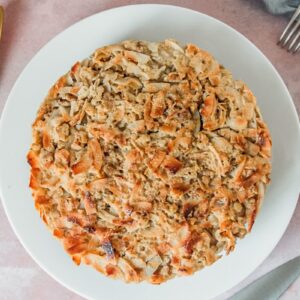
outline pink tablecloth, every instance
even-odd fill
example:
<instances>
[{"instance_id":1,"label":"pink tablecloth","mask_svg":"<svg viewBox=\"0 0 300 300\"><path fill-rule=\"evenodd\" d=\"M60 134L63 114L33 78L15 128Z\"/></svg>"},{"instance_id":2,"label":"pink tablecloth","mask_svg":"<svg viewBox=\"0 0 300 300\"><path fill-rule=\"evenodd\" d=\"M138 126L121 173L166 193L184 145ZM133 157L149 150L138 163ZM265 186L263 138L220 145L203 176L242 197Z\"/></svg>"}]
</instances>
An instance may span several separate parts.
<instances>
[{"instance_id":1,"label":"pink tablecloth","mask_svg":"<svg viewBox=\"0 0 300 300\"><path fill-rule=\"evenodd\" d=\"M0 110L1 112L12 85L23 68L40 48L58 33L78 20L100 11L117 6L136 3L144 3L148 1L110 0L15 0L0 0L0 4L4 6L6 14L3 39L0 44ZM266 13L260 1L251 0L247 1L243 0L192 0L176 1L151 1L155 3L166 3L188 7L220 19L238 30L253 42L271 61L280 73L288 87L297 107L299 113L300 107L300 89L299 78L300 54L294 56L276 46L276 42L287 22L286 17L276 17ZM29 300L41 299L45 300L60 299L83 299L66 289L47 275L30 257L21 246L8 223L2 207L0 205L0 299L16 299ZM300 221L300 205L298 205L287 231L275 249L260 267L244 281L234 288L217 298L218 300L225 299L258 277L282 263L300 254L300 241L299 237ZM282 299L295 300L300 298L300 278L283 295Z\"/></svg>"}]
</instances>

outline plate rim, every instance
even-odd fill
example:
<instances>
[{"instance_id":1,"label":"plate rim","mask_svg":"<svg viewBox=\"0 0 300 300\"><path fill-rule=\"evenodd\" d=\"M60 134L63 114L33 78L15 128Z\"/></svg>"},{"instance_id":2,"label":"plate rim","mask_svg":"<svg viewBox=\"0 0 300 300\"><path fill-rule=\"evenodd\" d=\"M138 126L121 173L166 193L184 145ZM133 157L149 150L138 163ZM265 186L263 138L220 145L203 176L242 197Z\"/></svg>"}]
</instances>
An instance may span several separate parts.
<instances>
[{"instance_id":1,"label":"plate rim","mask_svg":"<svg viewBox=\"0 0 300 300\"><path fill-rule=\"evenodd\" d=\"M191 13L205 16L220 24L236 34L241 39L242 39L262 56L280 82L283 89L289 99L289 103L293 113L293 118L298 121L298 129L297 133L298 145L300 145L300 125L296 108L292 97L283 79L273 64L257 46L245 36L233 27L222 21L208 14L189 8L177 5L146 3L147 4L140 3L138 4L133 4L118 6L100 11L86 17L73 23L69 26L65 28L47 41L33 55L22 70L18 75L7 97L1 114L0 123L0 141L2 138L2 131L4 131L4 124L6 119L8 118L7 114L10 104L10 100L18 84L22 79L27 70L35 59L47 46L67 31L72 30L74 27L89 21L91 19L105 13L111 13L115 11L122 10L131 7L163 7L167 8L169 7ZM23 247L36 264L52 278L66 288L76 294L88 299L94 299L83 293L64 282L57 277L50 271L46 267L29 249L18 232L12 220L12 218L6 205L6 202L0 178L0 197L5 214L14 233ZM281 232L278 239L270 246L270 250L259 260L254 269L248 270L244 276L240 277L239 281L221 291L217 296L219 296L237 285L255 271L265 260L271 253L282 238L288 227L296 209L297 199L296 199L285 226L281 228Z\"/></svg>"}]
</instances>

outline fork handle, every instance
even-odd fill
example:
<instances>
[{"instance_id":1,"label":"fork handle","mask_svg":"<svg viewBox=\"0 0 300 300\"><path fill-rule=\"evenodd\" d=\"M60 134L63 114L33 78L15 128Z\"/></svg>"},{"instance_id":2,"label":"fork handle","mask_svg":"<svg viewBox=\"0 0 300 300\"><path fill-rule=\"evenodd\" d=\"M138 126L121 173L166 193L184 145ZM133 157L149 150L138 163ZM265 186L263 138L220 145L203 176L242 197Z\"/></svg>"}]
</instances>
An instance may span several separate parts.
<instances>
[{"instance_id":1,"label":"fork handle","mask_svg":"<svg viewBox=\"0 0 300 300\"><path fill-rule=\"evenodd\" d=\"M252 283L233 296L228 300L247 300L258 299L271 300L278 299L286 290L300 275L300 256L298 256L263 276Z\"/></svg>"}]
</instances>

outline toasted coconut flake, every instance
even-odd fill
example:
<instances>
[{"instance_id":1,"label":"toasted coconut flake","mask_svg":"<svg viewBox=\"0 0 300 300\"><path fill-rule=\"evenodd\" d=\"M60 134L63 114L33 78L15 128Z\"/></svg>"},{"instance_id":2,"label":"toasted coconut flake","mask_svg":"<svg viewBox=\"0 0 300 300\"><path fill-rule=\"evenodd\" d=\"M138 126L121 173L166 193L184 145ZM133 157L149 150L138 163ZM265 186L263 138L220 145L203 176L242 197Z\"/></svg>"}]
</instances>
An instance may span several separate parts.
<instances>
[{"instance_id":1,"label":"toasted coconut flake","mask_svg":"<svg viewBox=\"0 0 300 300\"><path fill-rule=\"evenodd\" d=\"M204 101L204 105L202 109L201 110L201 115L203 115L205 117L210 117L214 112L216 108L216 100L214 96L212 95L210 95L206 97Z\"/></svg>"},{"instance_id":2,"label":"toasted coconut flake","mask_svg":"<svg viewBox=\"0 0 300 300\"><path fill-rule=\"evenodd\" d=\"M139 64L143 65L148 63L150 59L150 57L149 56L139 52L131 51L126 51L128 50L124 51L124 56L131 61L132 61Z\"/></svg>"},{"instance_id":3,"label":"toasted coconut flake","mask_svg":"<svg viewBox=\"0 0 300 300\"><path fill-rule=\"evenodd\" d=\"M32 169L36 169L39 168L39 158L36 152L32 150L30 150L27 155L27 160L30 165Z\"/></svg>"},{"instance_id":4,"label":"toasted coconut flake","mask_svg":"<svg viewBox=\"0 0 300 300\"><path fill-rule=\"evenodd\" d=\"M104 189L109 180L106 178L102 178L95 180L88 184L88 188L92 191L94 192L97 191Z\"/></svg>"},{"instance_id":5,"label":"toasted coconut flake","mask_svg":"<svg viewBox=\"0 0 300 300\"><path fill-rule=\"evenodd\" d=\"M172 173L174 174L182 168L183 164L177 159L171 156L167 156L163 163L163 167L167 169Z\"/></svg>"},{"instance_id":6,"label":"toasted coconut flake","mask_svg":"<svg viewBox=\"0 0 300 300\"><path fill-rule=\"evenodd\" d=\"M93 200L91 195L90 192L86 192L84 198L84 204L86 212L88 215L93 214L97 212L95 201Z\"/></svg>"},{"instance_id":7,"label":"toasted coconut flake","mask_svg":"<svg viewBox=\"0 0 300 300\"><path fill-rule=\"evenodd\" d=\"M227 123L229 127L235 130L240 131L246 128L247 126L247 119L243 117L239 117L238 115L238 117L230 119Z\"/></svg>"},{"instance_id":8,"label":"toasted coconut flake","mask_svg":"<svg viewBox=\"0 0 300 300\"><path fill-rule=\"evenodd\" d=\"M148 164L149 168L155 171L156 170L158 169L161 164L164 160L166 156L166 153L162 151L158 150L155 153L154 157L152 159Z\"/></svg>"},{"instance_id":9,"label":"toasted coconut flake","mask_svg":"<svg viewBox=\"0 0 300 300\"><path fill-rule=\"evenodd\" d=\"M82 235L75 235L73 236L69 236L63 239L64 243L64 246L67 252L71 255L79 254L87 250L87 243Z\"/></svg>"},{"instance_id":10,"label":"toasted coconut flake","mask_svg":"<svg viewBox=\"0 0 300 300\"><path fill-rule=\"evenodd\" d=\"M163 92L159 92L156 96L155 95L152 102L151 113L152 114L150 114L152 118L156 118L160 116L164 113L165 107L164 94Z\"/></svg>"},{"instance_id":11,"label":"toasted coconut flake","mask_svg":"<svg viewBox=\"0 0 300 300\"><path fill-rule=\"evenodd\" d=\"M96 169L99 170L101 169L103 162L103 155L100 144L99 143L96 139L93 139L89 141L88 146L90 149L89 151L91 152L93 159L93 164Z\"/></svg>"},{"instance_id":12,"label":"toasted coconut flake","mask_svg":"<svg viewBox=\"0 0 300 300\"><path fill-rule=\"evenodd\" d=\"M176 198L180 197L188 191L189 189L188 185L179 182L177 183L172 184L171 189L171 194Z\"/></svg>"},{"instance_id":13,"label":"toasted coconut flake","mask_svg":"<svg viewBox=\"0 0 300 300\"><path fill-rule=\"evenodd\" d=\"M88 153L85 153L82 157L80 161L74 165L72 166L72 170L75 176L76 175L82 173L87 172L91 166L93 162L91 157L90 157Z\"/></svg>"},{"instance_id":14,"label":"toasted coconut flake","mask_svg":"<svg viewBox=\"0 0 300 300\"><path fill-rule=\"evenodd\" d=\"M139 282L140 280L139 275L138 273L128 261L122 258L119 258L118 261L118 266L122 271L125 277L125 281L130 282Z\"/></svg>"},{"instance_id":15,"label":"toasted coconut flake","mask_svg":"<svg viewBox=\"0 0 300 300\"><path fill-rule=\"evenodd\" d=\"M271 138L252 93L243 82L234 80L230 72L220 65L211 54L191 44L182 46L172 39L156 43L131 40L97 49L91 57L77 63L53 85L40 109L33 124L32 144L27 156L31 169L29 185L32 191L36 209L55 237L61 240L66 251L77 266L82 262L92 266L104 275L129 282L147 281L153 284L159 284L176 276L189 275L213 263L221 257L220 253L233 251L238 238L244 237L252 228L261 206L266 187L270 180Z\"/></svg>"},{"instance_id":16,"label":"toasted coconut flake","mask_svg":"<svg viewBox=\"0 0 300 300\"><path fill-rule=\"evenodd\" d=\"M138 211L150 212L152 209L152 203L148 202L139 202L134 205L134 209Z\"/></svg>"},{"instance_id":17,"label":"toasted coconut flake","mask_svg":"<svg viewBox=\"0 0 300 300\"><path fill-rule=\"evenodd\" d=\"M64 76L62 76L55 84L51 89L49 92L49 97L54 98L56 97L60 89L65 86L66 82L66 77Z\"/></svg>"}]
</instances>

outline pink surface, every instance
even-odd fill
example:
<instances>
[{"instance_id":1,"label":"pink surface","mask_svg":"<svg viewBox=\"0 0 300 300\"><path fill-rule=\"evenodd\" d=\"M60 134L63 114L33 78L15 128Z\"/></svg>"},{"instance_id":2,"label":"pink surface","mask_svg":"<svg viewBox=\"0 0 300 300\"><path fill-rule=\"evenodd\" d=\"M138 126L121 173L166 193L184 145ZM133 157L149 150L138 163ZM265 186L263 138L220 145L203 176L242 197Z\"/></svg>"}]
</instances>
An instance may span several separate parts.
<instances>
[{"instance_id":1,"label":"pink surface","mask_svg":"<svg viewBox=\"0 0 300 300\"><path fill-rule=\"evenodd\" d=\"M20 72L39 49L57 34L75 22L92 14L114 7L128 4L141 3L147 3L147 1L105 0L100 1L90 0L53 0L0 0L0 4L5 7L5 20L3 38L0 44L0 112L2 110L8 94ZM299 114L300 108L300 92L299 75L300 55L292 55L276 46L276 42L278 38L288 21L285 17L268 15L259 0L231 0L185 1L151 1L155 3L163 3L184 6L218 18L236 29L249 39L268 57L277 69L288 87L296 105ZM83 299L63 287L47 275L30 257L21 246L13 232L4 213L2 206L0 208L0 299L22 299L26 300L45 299ZM300 254L300 241L299 237L300 221L300 204L298 204L294 215L285 234L269 257L246 279L231 290L215 299L216 300L226 299L234 293L263 274L290 259ZM287 291L280 299L291 300L300 299L300 278Z\"/></svg>"}]
</instances>

